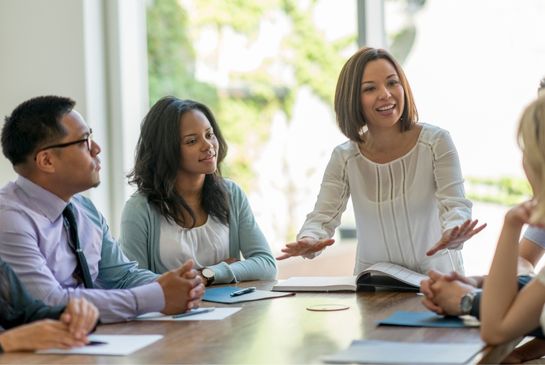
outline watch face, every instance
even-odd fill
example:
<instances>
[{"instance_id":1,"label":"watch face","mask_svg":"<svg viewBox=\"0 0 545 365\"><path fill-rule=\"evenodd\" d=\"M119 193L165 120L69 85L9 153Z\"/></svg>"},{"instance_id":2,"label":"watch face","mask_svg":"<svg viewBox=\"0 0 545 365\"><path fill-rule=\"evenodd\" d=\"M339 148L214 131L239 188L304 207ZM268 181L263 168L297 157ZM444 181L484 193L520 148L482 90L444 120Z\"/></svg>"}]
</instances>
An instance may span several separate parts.
<instances>
[{"instance_id":1,"label":"watch face","mask_svg":"<svg viewBox=\"0 0 545 365\"><path fill-rule=\"evenodd\" d=\"M473 296L467 294L462 297L460 306L461 308L462 314L467 314L471 311L473 299Z\"/></svg>"},{"instance_id":2,"label":"watch face","mask_svg":"<svg viewBox=\"0 0 545 365\"><path fill-rule=\"evenodd\" d=\"M202 275L206 280L205 286L209 286L213 284L215 280L215 276L214 272L210 269L208 268L204 268L201 272Z\"/></svg>"},{"instance_id":3,"label":"watch face","mask_svg":"<svg viewBox=\"0 0 545 365\"><path fill-rule=\"evenodd\" d=\"M205 268L202 270L202 274L206 279L210 279L214 277L214 273L211 269L207 268Z\"/></svg>"}]
</instances>

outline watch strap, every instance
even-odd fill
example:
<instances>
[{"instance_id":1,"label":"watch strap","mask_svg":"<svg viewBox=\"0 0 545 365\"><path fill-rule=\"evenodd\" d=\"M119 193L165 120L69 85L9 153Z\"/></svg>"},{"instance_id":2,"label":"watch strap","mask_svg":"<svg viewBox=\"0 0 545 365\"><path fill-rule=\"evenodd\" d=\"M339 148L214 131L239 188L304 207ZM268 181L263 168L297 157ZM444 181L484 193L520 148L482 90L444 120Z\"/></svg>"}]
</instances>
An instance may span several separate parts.
<instances>
[{"instance_id":1,"label":"watch strap","mask_svg":"<svg viewBox=\"0 0 545 365\"><path fill-rule=\"evenodd\" d=\"M482 292L482 290L478 289L480 290L475 291L475 295L473 299L472 307L469 314L474 317L478 319L480 319L480 303Z\"/></svg>"}]
</instances>

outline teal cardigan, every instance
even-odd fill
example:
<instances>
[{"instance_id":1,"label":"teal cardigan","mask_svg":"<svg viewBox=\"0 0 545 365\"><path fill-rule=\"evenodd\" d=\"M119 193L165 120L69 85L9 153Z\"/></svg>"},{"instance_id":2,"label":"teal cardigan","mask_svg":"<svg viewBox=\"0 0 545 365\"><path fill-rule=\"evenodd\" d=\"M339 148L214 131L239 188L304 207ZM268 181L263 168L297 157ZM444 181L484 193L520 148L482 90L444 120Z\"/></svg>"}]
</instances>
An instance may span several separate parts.
<instances>
[{"instance_id":1,"label":"teal cardigan","mask_svg":"<svg viewBox=\"0 0 545 365\"><path fill-rule=\"evenodd\" d=\"M254 217L246 196L239 186L232 181L224 179L229 198L229 257L241 259L241 255L246 259L230 264L223 262L208 267L215 272L215 283L227 283L251 280L275 280L277 272L276 263L269 246ZM155 207L149 204L147 198L139 193L134 193L125 204L122 215L120 245L129 259L137 261L140 267L160 274L175 268L165 266L161 261L159 248L160 236L160 213Z\"/></svg>"}]
</instances>

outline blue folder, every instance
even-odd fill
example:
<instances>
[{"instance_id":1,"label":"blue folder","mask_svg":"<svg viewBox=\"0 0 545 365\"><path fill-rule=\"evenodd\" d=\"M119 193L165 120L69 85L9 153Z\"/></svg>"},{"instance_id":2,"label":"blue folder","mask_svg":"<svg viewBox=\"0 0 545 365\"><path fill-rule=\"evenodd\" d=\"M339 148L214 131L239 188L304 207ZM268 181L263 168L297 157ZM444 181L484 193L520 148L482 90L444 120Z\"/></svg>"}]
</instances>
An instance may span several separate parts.
<instances>
[{"instance_id":1,"label":"blue folder","mask_svg":"<svg viewBox=\"0 0 545 365\"><path fill-rule=\"evenodd\" d=\"M475 327L475 324L466 324L463 319L459 317L438 315L430 311L411 312L407 311L399 311L394 313L390 316L378 322L378 325L400 326L421 327L458 328L469 327Z\"/></svg>"},{"instance_id":2,"label":"blue folder","mask_svg":"<svg viewBox=\"0 0 545 365\"><path fill-rule=\"evenodd\" d=\"M203 297L203 301L229 304L236 303L259 300L280 297L295 295L295 293L285 292L274 292L262 290L256 290L253 292L239 296L231 297L230 294L243 288L240 287L227 286L207 288Z\"/></svg>"}]
</instances>

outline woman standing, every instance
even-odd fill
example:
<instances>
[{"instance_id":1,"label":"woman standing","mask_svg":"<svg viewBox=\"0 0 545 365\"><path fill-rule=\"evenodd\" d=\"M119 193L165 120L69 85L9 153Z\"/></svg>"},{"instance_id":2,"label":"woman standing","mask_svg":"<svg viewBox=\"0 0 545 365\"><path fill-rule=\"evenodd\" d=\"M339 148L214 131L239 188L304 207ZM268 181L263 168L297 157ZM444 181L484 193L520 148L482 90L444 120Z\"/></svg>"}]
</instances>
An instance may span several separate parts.
<instances>
[{"instance_id":1,"label":"woman standing","mask_svg":"<svg viewBox=\"0 0 545 365\"><path fill-rule=\"evenodd\" d=\"M464 272L460 249L463 242L483 229L485 225L475 228L478 221L471 221L471 202L465 199L462 174L456 150L448 132L432 125L420 123L410 87L401 67L389 53L382 49L362 48L348 60L341 71L336 88L334 104L338 126L349 140L335 148L324 174L320 192L313 212L309 214L295 242L287 243L279 260L300 255L311 258L333 242L332 238L350 197L353 201L358 240L355 274L378 262L392 262L425 274L430 269Z\"/></svg>"}]
</instances>

